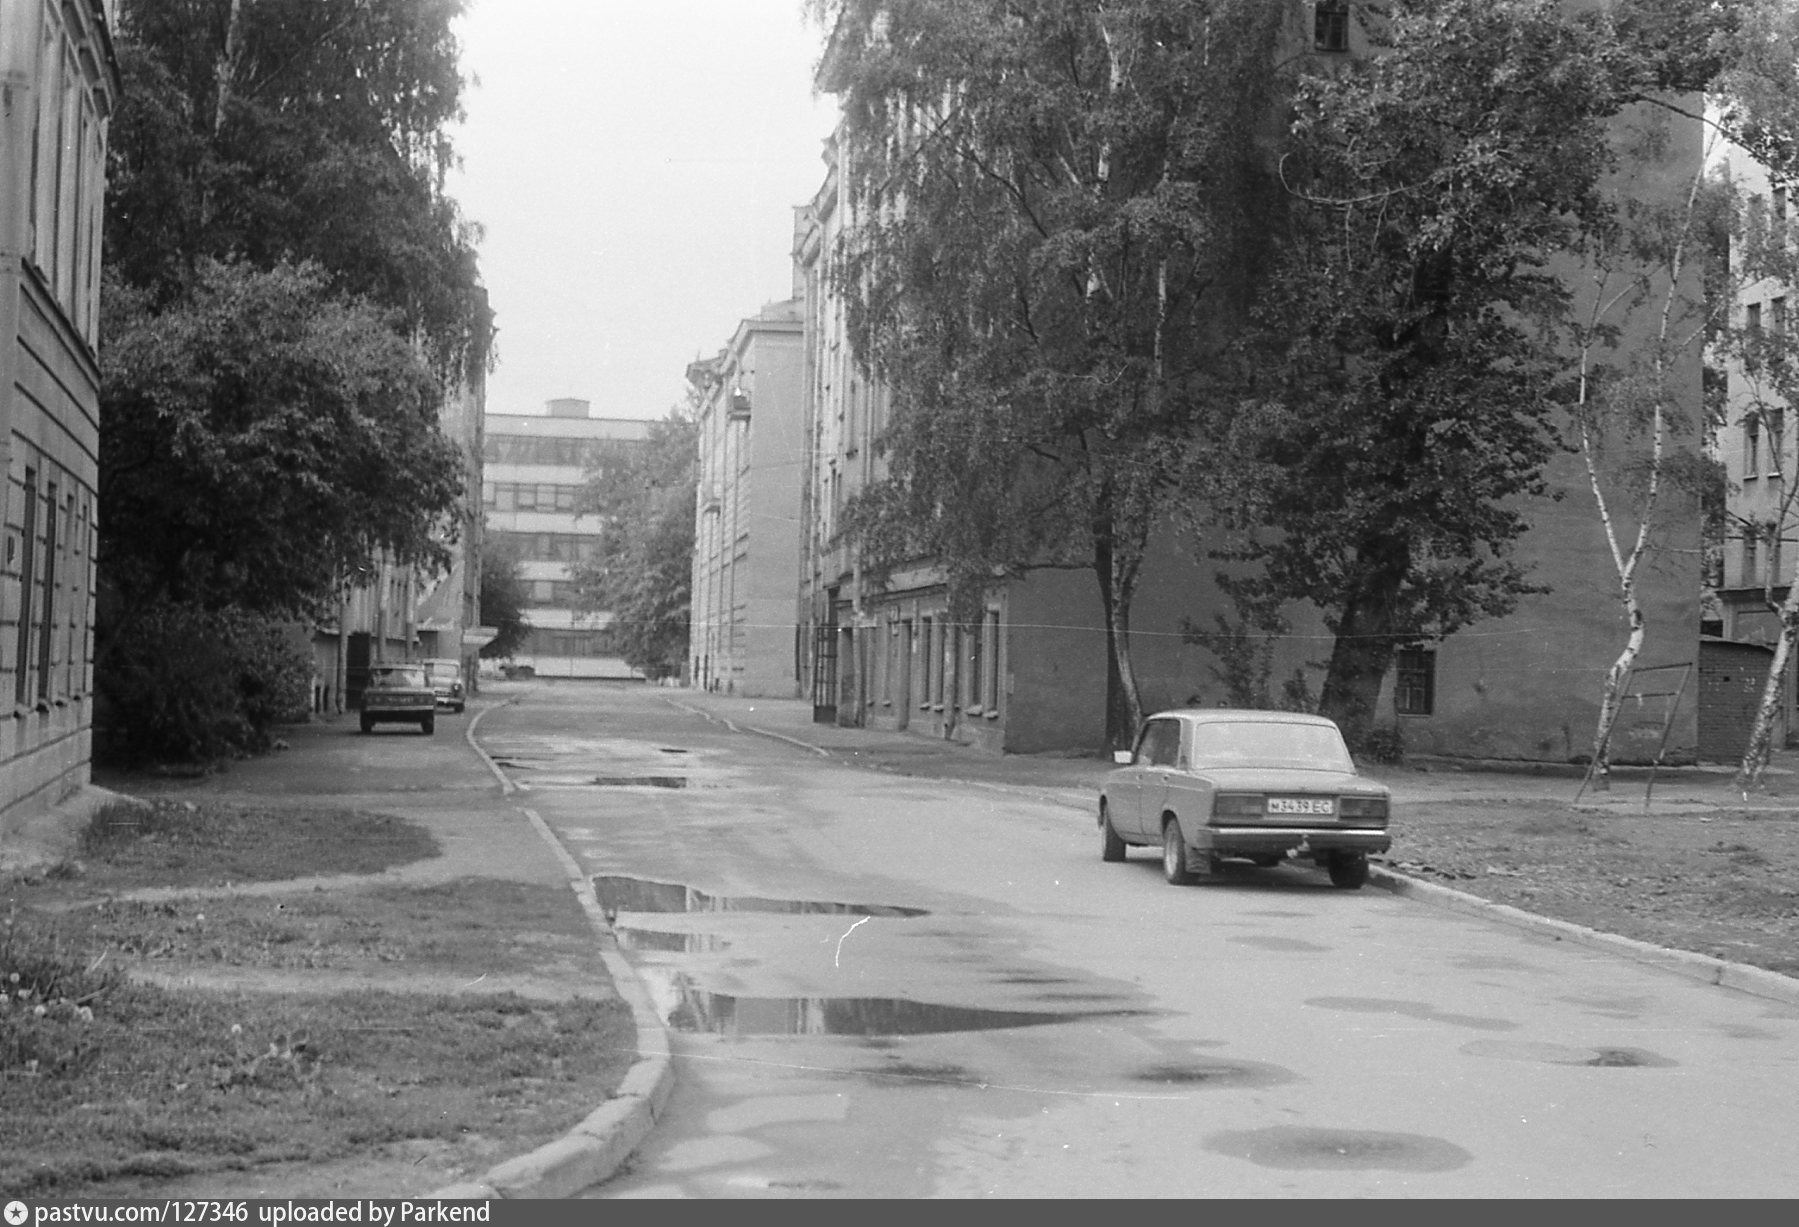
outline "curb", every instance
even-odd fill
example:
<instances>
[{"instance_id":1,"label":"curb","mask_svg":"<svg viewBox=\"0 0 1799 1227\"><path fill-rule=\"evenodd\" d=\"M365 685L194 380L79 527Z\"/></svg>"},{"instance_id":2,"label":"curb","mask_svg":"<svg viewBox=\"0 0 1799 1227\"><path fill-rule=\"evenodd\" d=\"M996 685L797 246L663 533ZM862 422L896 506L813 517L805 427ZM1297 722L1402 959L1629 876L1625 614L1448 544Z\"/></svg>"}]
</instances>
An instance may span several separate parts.
<instances>
[{"instance_id":1,"label":"curb","mask_svg":"<svg viewBox=\"0 0 1799 1227\"><path fill-rule=\"evenodd\" d=\"M1434 883L1408 877L1377 865L1370 865L1369 883L1393 894L1446 910L1488 919L1541 936L1608 952L1690 979L1790 1005L1799 1005L1799 980L1758 967L1668 948L1528 912Z\"/></svg>"},{"instance_id":2,"label":"curb","mask_svg":"<svg viewBox=\"0 0 1799 1227\"><path fill-rule=\"evenodd\" d=\"M582 908L600 940L600 954L616 988L632 1012L639 1039L639 1058L628 1070L615 1095L600 1105L564 1136L496 1166L477 1179L439 1188L428 1196L438 1200L565 1199L614 1175L660 1119L673 1092L675 1078L669 1034L647 991L631 964L622 956L587 875L538 813L521 805L522 813L557 857ZM469 724L465 736L509 796L518 788L474 742L474 727L490 708L483 709Z\"/></svg>"}]
</instances>

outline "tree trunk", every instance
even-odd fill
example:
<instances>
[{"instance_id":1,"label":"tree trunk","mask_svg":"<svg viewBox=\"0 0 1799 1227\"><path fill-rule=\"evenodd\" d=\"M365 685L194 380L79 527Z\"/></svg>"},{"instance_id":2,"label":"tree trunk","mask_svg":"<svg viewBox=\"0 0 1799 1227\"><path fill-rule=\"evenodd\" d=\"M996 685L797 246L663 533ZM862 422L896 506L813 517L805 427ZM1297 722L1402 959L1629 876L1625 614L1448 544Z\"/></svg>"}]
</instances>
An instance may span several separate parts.
<instances>
[{"instance_id":1,"label":"tree trunk","mask_svg":"<svg viewBox=\"0 0 1799 1227\"><path fill-rule=\"evenodd\" d=\"M1367 561L1353 597L1346 603L1336 632L1318 710L1337 722L1352 750L1360 749L1374 725L1380 690L1398 647L1393 618L1399 592L1409 566L1409 547L1402 541L1390 538L1375 543L1363 555Z\"/></svg>"},{"instance_id":2,"label":"tree trunk","mask_svg":"<svg viewBox=\"0 0 1799 1227\"><path fill-rule=\"evenodd\" d=\"M1751 734L1734 781L1737 790L1745 793L1758 783L1769 758L1774 724L1780 710L1788 663L1795 634L1799 629L1799 584L1793 584L1780 608L1781 628L1763 688Z\"/></svg>"},{"instance_id":3,"label":"tree trunk","mask_svg":"<svg viewBox=\"0 0 1799 1227\"><path fill-rule=\"evenodd\" d=\"M1107 664L1106 733L1108 749L1129 747L1142 717L1141 702L1130 654L1130 611L1143 549L1118 542L1109 514L1102 514L1094 529L1094 568L1099 587L1105 631Z\"/></svg>"}]
</instances>

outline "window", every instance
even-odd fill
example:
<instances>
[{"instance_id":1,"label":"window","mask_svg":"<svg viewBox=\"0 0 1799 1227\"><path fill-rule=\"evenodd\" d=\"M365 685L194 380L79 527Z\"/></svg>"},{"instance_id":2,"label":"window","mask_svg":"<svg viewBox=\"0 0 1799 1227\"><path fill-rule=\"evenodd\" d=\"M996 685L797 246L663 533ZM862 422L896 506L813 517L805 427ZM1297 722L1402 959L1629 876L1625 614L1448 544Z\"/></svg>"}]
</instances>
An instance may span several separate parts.
<instances>
[{"instance_id":1,"label":"window","mask_svg":"<svg viewBox=\"0 0 1799 1227\"><path fill-rule=\"evenodd\" d=\"M1787 215L1787 205L1788 197L1787 188L1783 186L1777 186L1772 189L1772 206L1771 211L1773 219L1778 222L1785 220Z\"/></svg>"},{"instance_id":2,"label":"window","mask_svg":"<svg viewBox=\"0 0 1799 1227\"><path fill-rule=\"evenodd\" d=\"M1421 648L1400 649L1396 657L1396 676L1394 700L1396 714L1424 716L1432 714L1434 707L1434 683L1435 651Z\"/></svg>"},{"instance_id":3,"label":"window","mask_svg":"<svg viewBox=\"0 0 1799 1227\"><path fill-rule=\"evenodd\" d=\"M1758 303L1750 303L1746 309L1746 328L1753 334L1759 334L1762 329L1762 306Z\"/></svg>"},{"instance_id":4,"label":"window","mask_svg":"<svg viewBox=\"0 0 1799 1227\"><path fill-rule=\"evenodd\" d=\"M984 663L984 626L974 626L967 629L966 635L969 663L968 692L968 704L972 711L978 714L984 709L986 698L984 691L985 674Z\"/></svg>"},{"instance_id":5,"label":"window","mask_svg":"<svg viewBox=\"0 0 1799 1227\"><path fill-rule=\"evenodd\" d=\"M52 670L54 662L54 630L56 623L56 594L59 529L58 487L54 481L46 485L42 594L41 598L40 629L38 633L38 693L40 701L48 699L52 692Z\"/></svg>"},{"instance_id":6,"label":"window","mask_svg":"<svg viewBox=\"0 0 1799 1227\"><path fill-rule=\"evenodd\" d=\"M1778 475L1784 450L1784 411L1777 409L1765 410L1760 414L1762 433L1765 437L1765 447L1761 447L1761 472L1765 475Z\"/></svg>"},{"instance_id":7,"label":"window","mask_svg":"<svg viewBox=\"0 0 1799 1227\"><path fill-rule=\"evenodd\" d=\"M1349 5L1346 0L1319 0L1314 5L1315 37L1316 50L1328 52L1348 52Z\"/></svg>"},{"instance_id":8,"label":"window","mask_svg":"<svg viewBox=\"0 0 1799 1227\"><path fill-rule=\"evenodd\" d=\"M1146 726L1139 744L1136 760L1139 764L1154 766L1176 766L1179 755L1181 738L1179 722L1172 720L1154 720Z\"/></svg>"},{"instance_id":9,"label":"window","mask_svg":"<svg viewBox=\"0 0 1799 1227\"><path fill-rule=\"evenodd\" d=\"M1777 337L1782 337L1786 336L1788 319L1787 312L1787 299L1783 297L1777 297L1770 301L1770 324L1772 333Z\"/></svg>"},{"instance_id":10,"label":"window","mask_svg":"<svg viewBox=\"0 0 1799 1227\"><path fill-rule=\"evenodd\" d=\"M986 674L983 686L988 718L997 718L1000 708L999 666L1000 614L998 610L987 610L984 638L985 648L985 668Z\"/></svg>"},{"instance_id":11,"label":"window","mask_svg":"<svg viewBox=\"0 0 1799 1227\"><path fill-rule=\"evenodd\" d=\"M39 490L37 470L28 467L25 471L23 487L22 546L19 581L20 591L15 660L15 703L21 706L26 705L31 697L28 663L31 657L32 616L30 612L36 568Z\"/></svg>"},{"instance_id":12,"label":"window","mask_svg":"<svg viewBox=\"0 0 1799 1227\"><path fill-rule=\"evenodd\" d=\"M920 648L922 675L919 691L921 709L929 708L936 700L936 673L933 667L937 652L935 635L937 626L933 617L925 616L921 621Z\"/></svg>"},{"instance_id":13,"label":"window","mask_svg":"<svg viewBox=\"0 0 1799 1227\"><path fill-rule=\"evenodd\" d=\"M1759 476L1761 470L1760 441L1760 420L1758 415L1751 413L1743 419L1744 443L1744 465L1743 474L1745 478L1753 478Z\"/></svg>"}]
</instances>

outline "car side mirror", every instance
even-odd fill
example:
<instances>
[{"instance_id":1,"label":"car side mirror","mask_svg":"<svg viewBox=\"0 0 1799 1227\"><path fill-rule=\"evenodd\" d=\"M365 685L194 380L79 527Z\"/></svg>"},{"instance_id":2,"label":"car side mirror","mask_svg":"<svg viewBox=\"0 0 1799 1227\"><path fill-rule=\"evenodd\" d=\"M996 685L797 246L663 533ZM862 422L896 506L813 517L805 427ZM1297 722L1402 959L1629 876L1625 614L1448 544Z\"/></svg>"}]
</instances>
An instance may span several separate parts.
<instances>
[{"instance_id":1,"label":"car side mirror","mask_svg":"<svg viewBox=\"0 0 1799 1227\"><path fill-rule=\"evenodd\" d=\"M1128 749L1115 749L1112 753L1112 761L1117 765L1131 765L1134 760L1134 752Z\"/></svg>"}]
</instances>

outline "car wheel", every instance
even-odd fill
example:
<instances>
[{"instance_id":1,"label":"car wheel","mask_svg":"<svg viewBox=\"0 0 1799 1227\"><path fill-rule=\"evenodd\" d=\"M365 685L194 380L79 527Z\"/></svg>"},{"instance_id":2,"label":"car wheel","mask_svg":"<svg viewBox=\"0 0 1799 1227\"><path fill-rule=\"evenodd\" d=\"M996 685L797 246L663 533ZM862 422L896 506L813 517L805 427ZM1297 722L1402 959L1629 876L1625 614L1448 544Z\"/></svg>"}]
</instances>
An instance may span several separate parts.
<instances>
[{"instance_id":1,"label":"car wheel","mask_svg":"<svg viewBox=\"0 0 1799 1227\"><path fill-rule=\"evenodd\" d=\"M1329 859L1328 870L1332 884L1340 889L1353 890L1361 888L1367 881L1369 874L1369 863L1366 855L1361 853L1336 853Z\"/></svg>"},{"instance_id":2,"label":"car wheel","mask_svg":"<svg viewBox=\"0 0 1799 1227\"><path fill-rule=\"evenodd\" d=\"M366 715L360 718L360 728L362 733L367 734L372 733L374 726L374 721Z\"/></svg>"},{"instance_id":3,"label":"car wheel","mask_svg":"<svg viewBox=\"0 0 1799 1227\"><path fill-rule=\"evenodd\" d=\"M1099 819L1102 841L1102 860L1106 862L1123 862L1126 858L1126 846L1123 840L1119 837L1110 821L1106 803L1101 801Z\"/></svg>"},{"instance_id":4,"label":"car wheel","mask_svg":"<svg viewBox=\"0 0 1799 1227\"><path fill-rule=\"evenodd\" d=\"M1177 821L1170 819L1165 822L1163 830L1163 870L1166 881L1171 885L1182 886L1191 884L1194 876L1188 866L1187 850Z\"/></svg>"},{"instance_id":5,"label":"car wheel","mask_svg":"<svg viewBox=\"0 0 1799 1227\"><path fill-rule=\"evenodd\" d=\"M435 718L433 716L424 718L421 722L421 729L423 734L428 735L433 735L435 728Z\"/></svg>"}]
</instances>

